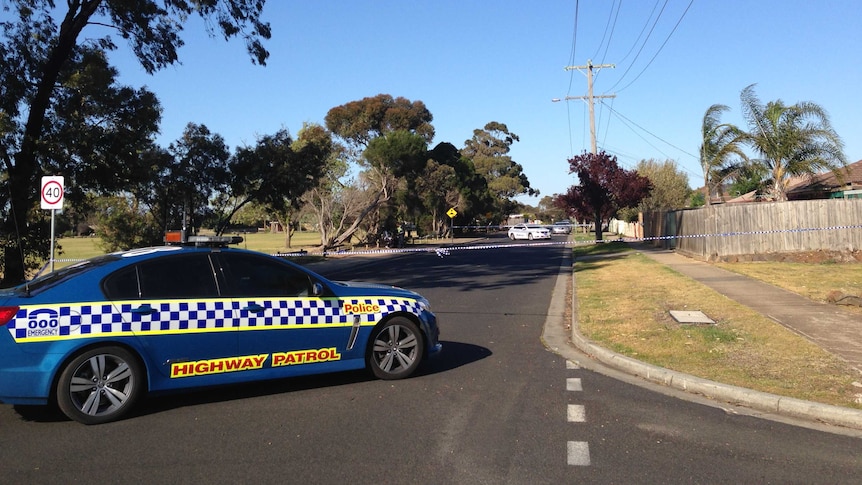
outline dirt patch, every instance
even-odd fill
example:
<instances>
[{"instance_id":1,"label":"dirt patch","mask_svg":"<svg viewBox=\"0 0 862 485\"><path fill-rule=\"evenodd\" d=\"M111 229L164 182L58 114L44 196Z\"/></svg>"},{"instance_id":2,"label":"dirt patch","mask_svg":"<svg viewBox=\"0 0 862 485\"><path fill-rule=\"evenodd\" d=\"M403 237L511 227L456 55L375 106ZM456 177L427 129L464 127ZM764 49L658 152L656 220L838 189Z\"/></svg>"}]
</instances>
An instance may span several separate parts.
<instances>
[{"instance_id":1,"label":"dirt patch","mask_svg":"<svg viewBox=\"0 0 862 485\"><path fill-rule=\"evenodd\" d=\"M832 290L827 294L826 301L830 303L841 305L849 306L862 307L862 297L857 295L847 294L837 290Z\"/></svg>"}]
</instances>

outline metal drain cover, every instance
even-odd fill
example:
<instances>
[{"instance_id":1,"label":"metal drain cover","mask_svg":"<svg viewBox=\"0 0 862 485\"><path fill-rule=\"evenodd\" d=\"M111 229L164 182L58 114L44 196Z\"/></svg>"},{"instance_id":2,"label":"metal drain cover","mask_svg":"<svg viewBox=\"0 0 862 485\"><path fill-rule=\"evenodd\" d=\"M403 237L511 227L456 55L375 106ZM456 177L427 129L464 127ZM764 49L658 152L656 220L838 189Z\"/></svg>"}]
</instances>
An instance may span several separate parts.
<instances>
[{"instance_id":1,"label":"metal drain cover","mask_svg":"<svg viewBox=\"0 0 862 485\"><path fill-rule=\"evenodd\" d=\"M676 311L672 310L668 313L679 323L692 324L714 324L716 323L712 320L701 311Z\"/></svg>"}]
</instances>

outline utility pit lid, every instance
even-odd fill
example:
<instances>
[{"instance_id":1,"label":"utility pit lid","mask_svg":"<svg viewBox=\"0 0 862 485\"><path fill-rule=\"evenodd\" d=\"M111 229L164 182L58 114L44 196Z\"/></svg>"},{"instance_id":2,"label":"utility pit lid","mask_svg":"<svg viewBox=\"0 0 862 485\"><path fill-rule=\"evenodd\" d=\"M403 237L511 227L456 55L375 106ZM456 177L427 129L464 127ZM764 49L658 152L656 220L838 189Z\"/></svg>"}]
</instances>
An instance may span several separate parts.
<instances>
[{"instance_id":1,"label":"utility pit lid","mask_svg":"<svg viewBox=\"0 0 862 485\"><path fill-rule=\"evenodd\" d=\"M701 311L680 311L672 310L668 313L679 323L688 324L714 324L716 323L712 320Z\"/></svg>"}]
</instances>

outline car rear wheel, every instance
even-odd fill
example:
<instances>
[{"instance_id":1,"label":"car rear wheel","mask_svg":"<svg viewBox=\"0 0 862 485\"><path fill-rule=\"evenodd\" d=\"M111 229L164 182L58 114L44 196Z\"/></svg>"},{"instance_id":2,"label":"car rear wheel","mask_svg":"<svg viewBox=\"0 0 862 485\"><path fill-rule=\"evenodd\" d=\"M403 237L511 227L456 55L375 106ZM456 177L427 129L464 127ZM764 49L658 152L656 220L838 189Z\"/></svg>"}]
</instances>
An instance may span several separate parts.
<instances>
[{"instance_id":1,"label":"car rear wheel","mask_svg":"<svg viewBox=\"0 0 862 485\"><path fill-rule=\"evenodd\" d=\"M388 380L402 379L411 375L418 367L421 362L424 352L424 339L417 325L409 319L402 317L395 317L373 329L368 358L368 364L375 376L381 379Z\"/></svg>"},{"instance_id":2,"label":"car rear wheel","mask_svg":"<svg viewBox=\"0 0 862 485\"><path fill-rule=\"evenodd\" d=\"M86 424L99 424L119 419L135 404L144 385L141 366L133 354L124 348L111 346L92 349L77 356L62 370L57 387L57 404L61 411L71 419Z\"/></svg>"},{"instance_id":3,"label":"car rear wheel","mask_svg":"<svg viewBox=\"0 0 862 485\"><path fill-rule=\"evenodd\" d=\"M532 233L528 233L528 240L533 240L533 235Z\"/></svg>"}]
</instances>

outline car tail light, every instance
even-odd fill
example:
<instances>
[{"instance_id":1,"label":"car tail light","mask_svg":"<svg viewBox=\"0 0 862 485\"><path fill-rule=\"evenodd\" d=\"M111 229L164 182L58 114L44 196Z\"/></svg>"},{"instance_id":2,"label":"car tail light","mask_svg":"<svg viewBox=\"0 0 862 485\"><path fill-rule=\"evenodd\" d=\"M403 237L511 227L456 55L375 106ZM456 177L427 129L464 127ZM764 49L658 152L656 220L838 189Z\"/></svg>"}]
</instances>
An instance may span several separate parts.
<instances>
[{"instance_id":1,"label":"car tail light","mask_svg":"<svg viewBox=\"0 0 862 485\"><path fill-rule=\"evenodd\" d=\"M7 324L17 313L20 307L17 306L4 306L0 308L0 326Z\"/></svg>"}]
</instances>

